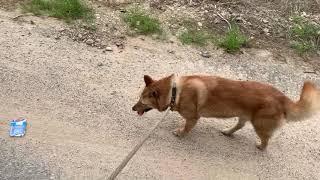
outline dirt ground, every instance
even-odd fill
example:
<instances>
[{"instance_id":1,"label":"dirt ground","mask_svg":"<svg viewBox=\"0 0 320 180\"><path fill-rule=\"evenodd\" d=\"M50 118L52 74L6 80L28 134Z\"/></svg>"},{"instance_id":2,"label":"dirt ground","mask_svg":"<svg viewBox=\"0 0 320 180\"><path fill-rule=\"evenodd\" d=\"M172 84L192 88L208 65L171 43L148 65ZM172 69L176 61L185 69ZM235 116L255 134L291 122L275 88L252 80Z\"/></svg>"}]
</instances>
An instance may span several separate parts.
<instances>
[{"instance_id":1,"label":"dirt ground","mask_svg":"<svg viewBox=\"0 0 320 180\"><path fill-rule=\"evenodd\" d=\"M234 56L225 53L221 50L211 50L212 58L202 58L198 50L188 46L182 46L177 43L158 42L147 38L129 38L125 49L121 50L112 46L114 52L104 52L100 49L75 42L67 37L55 38L55 34L64 27L63 23L49 18L23 17L16 21L11 18L18 16L15 13L0 11L0 103L0 179L106 179L143 135L164 115L153 111L140 118L131 109L143 85L143 75L148 74L158 78L172 73L183 74L206 73L231 78L257 80L273 84L292 98L297 98L304 80L308 79L320 84L319 75L305 72L314 71L312 66L296 59L295 54L282 54L283 61L279 61L276 55L266 50L258 49L245 49L243 54ZM255 148L256 136L250 124L230 138L222 136L218 131L234 124L235 119L202 119L188 136L183 139L176 138L171 132L184 122L178 114L171 113L117 178L119 179L320 179L320 136L319 132L320 122L317 117L301 122L288 124L278 131L273 138L267 151L261 152ZM9 119L24 117L28 119L28 127L26 136L22 138L12 138L8 137Z\"/></svg>"}]
</instances>

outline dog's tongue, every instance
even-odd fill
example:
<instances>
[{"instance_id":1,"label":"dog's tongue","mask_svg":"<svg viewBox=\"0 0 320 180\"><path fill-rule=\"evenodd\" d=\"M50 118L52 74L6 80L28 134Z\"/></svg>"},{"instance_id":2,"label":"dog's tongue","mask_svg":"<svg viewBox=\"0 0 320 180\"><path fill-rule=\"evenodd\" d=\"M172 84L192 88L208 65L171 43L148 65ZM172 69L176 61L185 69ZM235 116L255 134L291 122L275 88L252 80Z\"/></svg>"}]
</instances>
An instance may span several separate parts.
<instances>
[{"instance_id":1,"label":"dog's tongue","mask_svg":"<svg viewBox=\"0 0 320 180\"><path fill-rule=\"evenodd\" d=\"M145 113L143 112L144 111L140 112L138 110L138 115L141 116Z\"/></svg>"}]
</instances>

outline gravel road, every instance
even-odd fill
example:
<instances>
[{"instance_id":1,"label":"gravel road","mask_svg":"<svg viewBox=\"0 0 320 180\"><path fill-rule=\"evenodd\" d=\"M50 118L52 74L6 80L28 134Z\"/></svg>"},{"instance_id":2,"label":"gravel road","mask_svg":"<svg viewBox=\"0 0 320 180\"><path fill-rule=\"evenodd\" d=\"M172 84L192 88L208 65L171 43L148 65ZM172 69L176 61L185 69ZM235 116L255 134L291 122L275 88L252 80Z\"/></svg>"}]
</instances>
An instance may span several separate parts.
<instances>
[{"instance_id":1,"label":"gravel road","mask_svg":"<svg viewBox=\"0 0 320 180\"><path fill-rule=\"evenodd\" d=\"M320 85L319 75L302 73L313 68L302 62L297 63L296 59L289 54L282 55L287 62L276 60L276 56L267 50L250 49L239 55L229 55L220 50L211 50L211 58L202 57L197 49L175 43L167 43L155 41L149 39L129 38L126 47L123 51L113 47L113 52L106 52L63 37L56 39L53 35L64 26L56 20L31 17L23 17L16 21L11 19L17 14L0 11L0 100L1 104L0 109L0 179L105 179L140 139L164 114L153 111L139 118L131 109L143 86L143 75L148 74L158 78L172 73L183 74L205 73L243 80L250 79L271 83L293 98L297 99L303 80L310 79ZM184 121L177 113L171 113L117 178L119 179L232 179L320 179L320 121L317 117L301 122L288 124L278 131L272 139L267 151L261 152L255 148L256 136L249 124L232 138L222 136L218 131L234 124L235 119L202 119L188 136L183 139L176 138L171 132ZM17 117L26 117L29 123L26 136L22 138L8 138L9 120ZM29 23L31 18L34 23Z\"/></svg>"}]
</instances>

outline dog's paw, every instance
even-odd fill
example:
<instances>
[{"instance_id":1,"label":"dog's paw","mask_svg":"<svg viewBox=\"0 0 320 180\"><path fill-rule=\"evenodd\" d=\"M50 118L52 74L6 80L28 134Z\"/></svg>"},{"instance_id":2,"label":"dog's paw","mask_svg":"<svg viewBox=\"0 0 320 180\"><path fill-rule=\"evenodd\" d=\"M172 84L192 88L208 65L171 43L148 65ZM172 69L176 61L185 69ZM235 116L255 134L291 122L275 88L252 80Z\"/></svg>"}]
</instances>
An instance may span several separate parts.
<instances>
[{"instance_id":1,"label":"dog's paw","mask_svg":"<svg viewBox=\"0 0 320 180\"><path fill-rule=\"evenodd\" d=\"M177 129L172 132L175 136L179 137L183 137L185 134L183 130L184 129L179 128Z\"/></svg>"},{"instance_id":2,"label":"dog's paw","mask_svg":"<svg viewBox=\"0 0 320 180\"><path fill-rule=\"evenodd\" d=\"M264 151L266 149L266 145L260 144L256 144L256 148L260 150L260 151Z\"/></svg>"},{"instance_id":3,"label":"dog's paw","mask_svg":"<svg viewBox=\"0 0 320 180\"><path fill-rule=\"evenodd\" d=\"M229 129L226 129L224 130L219 131L222 132L220 133L226 136L230 136L228 137L232 136L232 132L231 134Z\"/></svg>"}]
</instances>

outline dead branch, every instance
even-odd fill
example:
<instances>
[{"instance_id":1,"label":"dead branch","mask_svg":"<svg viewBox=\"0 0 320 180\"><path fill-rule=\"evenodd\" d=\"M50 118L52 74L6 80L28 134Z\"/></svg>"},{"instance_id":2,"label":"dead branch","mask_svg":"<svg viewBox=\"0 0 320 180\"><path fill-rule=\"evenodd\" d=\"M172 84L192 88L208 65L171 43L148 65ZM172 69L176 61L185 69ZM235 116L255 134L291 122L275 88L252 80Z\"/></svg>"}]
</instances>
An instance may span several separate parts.
<instances>
[{"instance_id":1,"label":"dead branch","mask_svg":"<svg viewBox=\"0 0 320 180\"><path fill-rule=\"evenodd\" d=\"M228 24L230 30L232 28L230 22L221 15L221 14L217 12L217 15L224 21Z\"/></svg>"}]
</instances>

